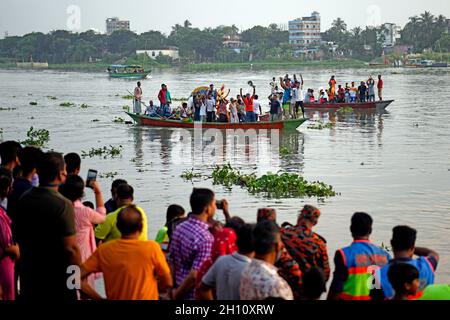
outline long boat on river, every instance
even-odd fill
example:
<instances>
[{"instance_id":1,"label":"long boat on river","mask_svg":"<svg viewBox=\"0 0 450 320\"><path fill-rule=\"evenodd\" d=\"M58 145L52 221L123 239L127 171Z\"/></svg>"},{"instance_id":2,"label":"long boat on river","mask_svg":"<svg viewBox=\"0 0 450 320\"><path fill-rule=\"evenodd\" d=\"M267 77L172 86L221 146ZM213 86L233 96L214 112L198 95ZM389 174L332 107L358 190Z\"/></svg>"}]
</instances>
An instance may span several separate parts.
<instances>
[{"instance_id":1,"label":"long boat on river","mask_svg":"<svg viewBox=\"0 0 450 320\"><path fill-rule=\"evenodd\" d=\"M241 129L245 130L252 129L286 129L295 130L310 119L296 119L281 121L269 122L271 121L264 121L249 123L226 123L216 122L204 123L189 121L191 122L185 121L152 117L126 112L138 125L165 128L182 128L193 129L197 126L201 126L202 129Z\"/></svg>"},{"instance_id":2,"label":"long boat on river","mask_svg":"<svg viewBox=\"0 0 450 320\"><path fill-rule=\"evenodd\" d=\"M325 109L339 109L343 108L350 107L356 110L361 109L367 110L371 110L384 111L390 105L395 101L393 100L385 100L383 101L370 102L350 103L305 103L305 109L314 109L318 110Z\"/></svg>"}]
</instances>

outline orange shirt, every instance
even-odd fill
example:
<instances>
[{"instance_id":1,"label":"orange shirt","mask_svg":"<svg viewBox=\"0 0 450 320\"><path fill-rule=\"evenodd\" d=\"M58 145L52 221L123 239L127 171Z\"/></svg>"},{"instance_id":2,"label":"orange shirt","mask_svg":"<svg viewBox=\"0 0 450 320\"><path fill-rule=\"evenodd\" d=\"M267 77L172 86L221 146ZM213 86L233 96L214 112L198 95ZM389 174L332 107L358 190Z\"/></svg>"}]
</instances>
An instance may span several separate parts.
<instances>
[{"instance_id":1,"label":"orange shirt","mask_svg":"<svg viewBox=\"0 0 450 320\"><path fill-rule=\"evenodd\" d=\"M244 96L243 101L245 105L245 111L248 112L254 112L254 97L249 98L245 97Z\"/></svg>"},{"instance_id":2,"label":"orange shirt","mask_svg":"<svg viewBox=\"0 0 450 320\"><path fill-rule=\"evenodd\" d=\"M109 300L158 300L158 285L155 275L161 277L165 275L170 274L170 270L159 244L153 241L125 240L117 240L101 245L95 253L83 264L83 268L88 272L103 272L104 278L106 295Z\"/></svg>"}]
</instances>

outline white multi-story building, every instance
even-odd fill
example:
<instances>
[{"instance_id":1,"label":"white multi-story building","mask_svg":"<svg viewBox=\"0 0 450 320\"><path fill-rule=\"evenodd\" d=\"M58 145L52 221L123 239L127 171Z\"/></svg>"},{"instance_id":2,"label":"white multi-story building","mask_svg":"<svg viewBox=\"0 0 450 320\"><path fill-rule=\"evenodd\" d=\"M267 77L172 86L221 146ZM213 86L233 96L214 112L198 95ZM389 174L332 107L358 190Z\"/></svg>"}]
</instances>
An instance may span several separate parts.
<instances>
[{"instance_id":1,"label":"white multi-story building","mask_svg":"<svg viewBox=\"0 0 450 320\"><path fill-rule=\"evenodd\" d=\"M313 12L310 17L304 17L289 21L289 43L294 47L294 51L308 49L306 48L317 47L321 44L321 20L319 12Z\"/></svg>"},{"instance_id":2,"label":"white multi-story building","mask_svg":"<svg viewBox=\"0 0 450 320\"><path fill-rule=\"evenodd\" d=\"M385 29L385 31L383 34L384 36L383 47L391 47L395 46L398 40L400 39L401 35L401 27L393 23L385 23L382 25Z\"/></svg>"},{"instance_id":3,"label":"white multi-story building","mask_svg":"<svg viewBox=\"0 0 450 320\"><path fill-rule=\"evenodd\" d=\"M130 21L124 20L120 20L119 18L115 17L111 18L108 18L106 21L106 31L108 35L109 35L116 31L121 30L130 30Z\"/></svg>"},{"instance_id":4,"label":"white multi-story building","mask_svg":"<svg viewBox=\"0 0 450 320\"><path fill-rule=\"evenodd\" d=\"M166 47L168 48L157 49L153 49L137 50L136 53L138 55L143 54L147 54L151 59L155 60L159 55L171 57L173 60L177 61L180 59L179 50L177 47Z\"/></svg>"}]
</instances>

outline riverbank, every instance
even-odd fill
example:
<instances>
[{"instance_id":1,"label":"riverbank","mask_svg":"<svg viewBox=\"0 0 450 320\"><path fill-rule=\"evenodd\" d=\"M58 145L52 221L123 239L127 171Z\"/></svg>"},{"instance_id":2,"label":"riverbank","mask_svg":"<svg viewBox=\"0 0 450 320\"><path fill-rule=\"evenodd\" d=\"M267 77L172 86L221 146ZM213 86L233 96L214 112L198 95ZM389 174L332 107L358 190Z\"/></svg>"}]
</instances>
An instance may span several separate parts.
<instances>
[{"instance_id":1,"label":"riverbank","mask_svg":"<svg viewBox=\"0 0 450 320\"><path fill-rule=\"evenodd\" d=\"M212 63L190 64L179 66L174 66L158 64L151 67L153 69L172 69L184 72L220 71L231 70L259 70L282 69L280 68L289 69L301 67L320 68L367 68L368 66L365 62L357 60L348 60L342 61L326 60L324 61L289 61L285 62L279 61L271 61L247 63ZM105 72L109 65L105 63L74 63L70 64L50 64L47 70L62 71L93 72ZM28 69L17 68L15 64L11 63L0 63L0 69L26 70Z\"/></svg>"}]
</instances>

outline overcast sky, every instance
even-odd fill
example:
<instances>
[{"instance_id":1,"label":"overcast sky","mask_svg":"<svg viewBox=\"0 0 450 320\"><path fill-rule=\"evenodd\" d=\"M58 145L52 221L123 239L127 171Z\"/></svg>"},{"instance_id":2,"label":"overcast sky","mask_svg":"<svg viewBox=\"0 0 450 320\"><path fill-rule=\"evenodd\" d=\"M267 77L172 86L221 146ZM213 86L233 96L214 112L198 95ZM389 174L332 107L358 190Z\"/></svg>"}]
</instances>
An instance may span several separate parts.
<instances>
[{"instance_id":1,"label":"overcast sky","mask_svg":"<svg viewBox=\"0 0 450 320\"><path fill-rule=\"evenodd\" d=\"M363 0L357 1L313 0L160 0L62 0L0 0L0 38L7 30L10 35L22 35L34 31L47 32L57 29L70 29L76 31L83 31L93 28L105 32L105 18L116 16L122 19L130 20L132 30L140 33L150 30L159 30L165 33L169 33L172 25L182 22L187 19L191 21L194 27L211 27L234 24L241 29L249 28L255 25L267 25L274 23L287 25L288 21L298 17L310 15L312 11L318 11L322 18L322 31L326 30L335 18L340 17L346 21L349 27L372 25L382 22L392 22L404 26L409 17L423 12L427 10L436 15L442 14L450 18L450 3L446 0Z\"/></svg>"}]
</instances>

